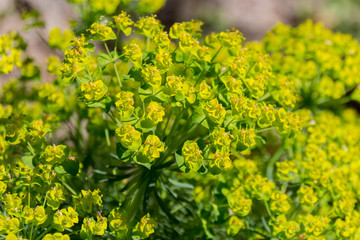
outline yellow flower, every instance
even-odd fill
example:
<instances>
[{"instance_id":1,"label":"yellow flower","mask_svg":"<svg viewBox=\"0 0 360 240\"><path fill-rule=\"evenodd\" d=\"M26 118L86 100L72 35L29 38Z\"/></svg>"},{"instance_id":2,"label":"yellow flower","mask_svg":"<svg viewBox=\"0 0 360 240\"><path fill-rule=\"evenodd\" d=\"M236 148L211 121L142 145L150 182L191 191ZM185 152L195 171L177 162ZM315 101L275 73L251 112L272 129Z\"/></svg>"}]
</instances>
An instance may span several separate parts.
<instances>
[{"instance_id":1,"label":"yellow flower","mask_svg":"<svg viewBox=\"0 0 360 240\"><path fill-rule=\"evenodd\" d=\"M219 125L221 125L223 122L225 118L226 112L225 108L219 103L217 98L215 98L207 102L203 109L205 113L210 120Z\"/></svg>"},{"instance_id":2,"label":"yellow flower","mask_svg":"<svg viewBox=\"0 0 360 240\"><path fill-rule=\"evenodd\" d=\"M25 224L27 224L31 222L32 222L32 221L34 218L34 210L28 206L25 206L22 211L22 215L21 213L22 218L26 219L25 220Z\"/></svg>"},{"instance_id":3,"label":"yellow flower","mask_svg":"<svg viewBox=\"0 0 360 240\"><path fill-rule=\"evenodd\" d=\"M86 83L82 83L80 89L85 100L91 102L97 101L104 97L107 92L108 89L106 85L100 80L96 80L98 81Z\"/></svg>"},{"instance_id":4,"label":"yellow flower","mask_svg":"<svg viewBox=\"0 0 360 240\"><path fill-rule=\"evenodd\" d=\"M137 33L145 36L151 38L153 38L154 34L159 31L162 31L163 27L158 19L156 19L156 15L153 15L145 17L140 17L140 19L133 25L138 28Z\"/></svg>"},{"instance_id":5,"label":"yellow flower","mask_svg":"<svg viewBox=\"0 0 360 240\"><path fill-rule=\"evenodd\" d=\"M213 170L212 173L220 173L220 171L226 170L231 168L232 166L232 162L230 158L230 153L225 150L227 149L220 149L222 150L218 150L214 153L210 153L208 157L208 158L212 160L209 163L209 167Z\"/></svg>"},{"instance_id":6,"label":"yellow flower","mask_svg":"<svg viewBox=\"0 0 360 240\"><path fill-rule=\"evenodd\" d=\"M116 95L116 98L119 99L115 102L116 108L120 114L122 118L128 118L132 116L134 109L134 101L133 96L135 95L131 92L126 91L122 91Z\"/></svg>"},{"instance_id":7,"label":"yellow flower","mask_svg":"<svg viewBox=\"0 0 360 240\"><path fill-rule=\"evenodd\" d=\"M142 52L140 47L133 41L132 42L124 47L124 56L133 63L136 68L140 68L142 64Z\"/></svg>"},{"instance_id":8,"label":"yellow flower","mask_svg":"<svg viewBox=\"0 0 360 240\"><path fill-rule=\"evenodd\" d=\"M291 206L288 199L290 197L284 193L278 192L274 192L271 196L271 200L270 209L271 211L277 214L281 214L286 213L290 210Z\"/></svg>"},{"instance_id":9,"label":"yellow flower","mask_svg":"<svg viewBox=\"0 0 360 240\"><path fill-rule=\"evenodd\" d=\"M133 25L133 21L131 20L129 15L125 12L122 11L119 15L113 17L114 19L115 24L116 22L116 27L120 29L126 36L129 36L131 34L132 28L129 26Z\"/></svg>"},{"instance_id":10,"label":"yellow flower","mask_svg":"<svg viewBox=\"0 0 360 240\"><path fill-rule=\"evenodd\" d=\"M237 194L229 194L227 197L227 199L229 206L232 210L233 211L241 216L245 216L249 214L251 210L252 202L253 201Z\"/></svg>"},{"instance_id":11,"label":"yellow flower","mask_svg":"<svg viewBox=\"0 0 360 240\"><path fill-rule=\"evenodd\" d=\"M37 206L34 211L34 216L36 225L40 225L40 224L44 223L47 218L47 213L46 215L45 210L43 206Z\"/></svg>"},{"instance_id":12,"label":"yellow flower","mask_svg":"<svg viewBox=\"0 0 360 240\"><path fill-rule=\"evenodd\" d=\"M146 214L146 215L142 217L140 221L138 222L133 231L133 236L143 239L148 237L153 233L155 232L154 227L156 227L156 222L151 218L149 213Z\"/></svg>"},{"instance_id":13,"label":"yellow flower","mask_svg":"<svg viewBox=\"0 0 360 240\"><path fill-rule=\"evenodd\" d=\"M52 234L46 234L43 239L44 240L70 240L70 239L69 235L66 234L64 235L60 233L56 233Z\"/></svg>"},{"instance_id":14,"label":"yellow flower","mask_svg":"<svg viewBox=\"0 0 360 240\"><path fill-rule=\"evenodd\" d=\"M207 84L205 80L201 82L199 86L199 94L201 98L206 100L210 98L212 95L212 88Z\"/></svg>"},{"instance_id":15,"label":"yellow flower","mask_svg":"<svg viewBox=\"0 0 360 240\"><path fill-rule=\"evenodd\" d=\"M42 157L45 161L46 163L51 164L59 164L66 160L69 155L69 150L67 146L63 145L48 145L42 155Z\"/></svg>"},{"instance_id":16,"label":"yellow flower","mask_svg":"<svg viewBox=\"0 0 360 240\"><path fill-rule=\"evenodd\" d=\"M300 188L297 192L298 196L300 200L299 202L309 206L313 206L318 200L316 193L315 193L313 188L305 185L304 185L300 187Z\"/></svg>"},{"instance_id":17,"label":"yellow flower","mask_svg":"<svg viewBox=\"0 0 360 240\"><path fill-rule=\"evenodd\" d=\"M164 151L164 143L160 141L160 139L155 135L148 135L143 145L141 146L140 151L148 158L150 162L154 161L155 158L159 158L160 157L160 153Z\"/></svg>"},{"instance_id":18,"label":"yellow flower","mask_svg":"<svg viewBox=\"0 0 360 240\"><path fill-rule=\"evenodd\" d=\"M232 141L233 136L223 128L218 128L220 127L216 128L210 133L211 144L212 143L216 148L221 149L227 149L229 148Z\"/></svg>"},{"instance_id":19,"label":"yellow flower","mask_svg":"<svg viewBox=\"0 0 360 240\"><path fill-rule=\"evenodd\" d=\"M89 30L92 35L92 36L91 40L95 40L104 41L116 39L116 36L111 27L106 26L104 23L100 23L96 22L92 24Z\"/></svg>"},{"instance_id":20,"label":"yellow flower","mask_svg":"<svg viewBox=\"0 0 360 240\"><path fill-rule=\"evenodd\" d=\"M120 234L126 232L128 229L128 227L126 219L125 211L119 208L114 208L110 213L108 218L109 222L110 230L112 231Z\"/></svg>"},{"instance_id":21,"label":"yellow flower","mask_svg":"<svg viewBox=\"0 0 360 240\"><path fill-rule=\"evenodd\" d=\"M63 191L61 187L61 185L56 185L56 186L49 190L46 198L47 200L46 204L52 208L52 210L55 210L59 208L60 204L64 201L65 201L65 197Z\"/></svg>"},{"instance_id":22,"label":"yellow flower","mask_svg":"<svg viewBox=\"0 0 360 240\"><path fill-rule=\"evenodd\" d=\"M182 76L178 76L172 75L166 77L166 82L165 87L163 91L164 93L169 95L171 96L175 96L177 93L182 91L184 78Z\"/></svg>"},{"instance_id":23,"label":"yellow flower","mask_svg":"<svg viewBox=\"0 0 360 240\"><path fill-rule=\"evenodd\" d=\"M147 107L146 110L147 114L146 117L150 120L155 124L156 124L163 121L163 117L165 116L165 112L163 107L162 106L162 105L157 102L151 101Z\"/></svg>"},{"instance_id":24,"label":"yellow flower","mask_svg":"<svg viewBox=\"0 0 360 240\"><path fill-rule=\"evenodd\" d=\"M161 85L162 83L162 79L161 74L157 67L155 66L149 65L147 65L143 67L141 72L143 77L144 81L153 87L154 91L157 91Z\"/></svg>"},{"instance_id":25,"label":"yellow flower","mask_svg":"<svg viewBox=\"0 0 360 240\"><path fill-rule=\"evenodd\" d=\"M182 150L182 155L184 158L184 160L185 166L189 168L190 170L197 171L199 170L203 163L203 159L202 152L195 141L189 140L187 140L184 144Z\"/></svg>"},{"instance_id":26,"label":"yellow flower","mask_svg":"<svg viewBox=\"0 0 360 240\"><path fill-rule=\"evenodd\" d=\"M246 228L244 221L245 220L239 219L236 215L232 215L229 220L228 223L227 234L233 236L237 235L239 231Z\"/></svg>"},{"instance_id":27,"label":"yellow flower","mask_svg":"<svg viewBox=\"0 0 360 240\"><path fill-rule=\"evenodd\" d=\"M116 136L122 145L124 147L130 149L138 149L141 145L142 141L141 137L141 133L135 129L132 125L126 123L126 124L121 125L120 127L116 129Z\"/></svg>"}]
</instances>

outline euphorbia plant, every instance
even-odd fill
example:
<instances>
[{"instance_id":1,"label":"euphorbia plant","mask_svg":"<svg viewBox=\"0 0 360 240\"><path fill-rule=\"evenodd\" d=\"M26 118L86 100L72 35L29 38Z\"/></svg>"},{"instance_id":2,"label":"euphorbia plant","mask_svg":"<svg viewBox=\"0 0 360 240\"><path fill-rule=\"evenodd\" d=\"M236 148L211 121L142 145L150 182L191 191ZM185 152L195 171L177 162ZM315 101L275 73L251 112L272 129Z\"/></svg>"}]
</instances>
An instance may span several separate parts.
<instances>
[{"instance_id":1,"label":"euphorbia plant","mask_svg":"<svg viewBox=\"0 0 360 240\"><path fill-rule=\"evenodd\" d=\"M359 179L357 155L360 136L355 112L343 108L345 90L352 91L357 83L357 78L347 81L348 74L342 74L341 70L356 72L356 55L360 48L355 41L342 45L340 39L349 37L330 32L309 22L297 28L278 26L265 39L265 43L244 43L244 38L238 29L202 36L201 21L192 21L174 24L167 33L155 15L132 20L127 13L123 12L113 18L93 23L86 33L72 39L61 63L55 56L50 57L48 71L56 75L54 83L24 83L36 75L36 71L27 71L25 76L2 86L0 117L2 123L0 131L0 190L3 210L0 216L0 234L7 239L146 239L207 239L355 239L359 237L357 204ZM1 53L6 57L15 55L20 46L15 35L6 35L1 39L5 44ZM332 66L312 47L315 43L337 56L338 63ZM10 57L2 71L8 73L14 64L32 70L31 62L21 62L19 57ZM50 39L54 48L65 48L56 38L67 39L60 33L52 32ZM332 84L344 86L341 94L321 88L330 79ZM333 49L318 31L323 31L338 44ZM336 106L336 115L328 110L327 100ZM292 41L304 47L300 52L291 48ZM308 76L300 78L303 66L308 66ZM314 29L309 36L304 29Z\"/></svg>"}]
</instances>

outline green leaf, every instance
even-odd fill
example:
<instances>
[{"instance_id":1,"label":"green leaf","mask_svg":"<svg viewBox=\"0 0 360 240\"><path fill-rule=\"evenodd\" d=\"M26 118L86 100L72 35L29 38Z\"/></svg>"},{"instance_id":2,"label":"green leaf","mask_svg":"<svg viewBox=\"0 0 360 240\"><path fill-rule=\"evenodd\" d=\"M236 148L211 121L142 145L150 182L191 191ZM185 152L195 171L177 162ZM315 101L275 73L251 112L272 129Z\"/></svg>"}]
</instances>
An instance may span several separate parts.
<instances>
[{"instance_id":1,"label":"green leaf","mask_svg":"<svg viewBox=\"0 0 360 240\"><path fill-rule=\"evenodd\" d=\"M207 169L205 165L204 166L204 161L203 164L198 171L200 174L204 174L208 173L209 169L208 171L208 167Z\"/></svg>"},{"instance_id":2,"label":"green leaf","mask_svg":"<svg viewBox=\"0 0 360 240\"><path fill-rule=\"evenodd\" d=\"M200 77L200 75L202 71L202 67L198 62L194 62L191 66L191 68L193 72L194 78L198 79L196 78Z\"/></svg>"},{"instance_id":3,"label":"green leaf","mask_svg":"<svg viewBox=\"0 0 360 240\"><path fill-rule=\"evenodd\" d=\"M149 159L145 155L140 152L135 156L134 160L137 164L141 165L149 169L151 169L152 164Z\"/></svg>"},{"instance_id":4,"label":"green leaf","mask_svg":"<svg viewBox=\"0 0 360 240\"><path fill-rule=\"evenodd\" d=\"M62 165L65 171L69 174L73 176L76 176L79 171L79 162L75 160L76 161L68 159L66 160L62 163Z\"/></svg>"},{"instance_id":5,"label":"green leaf","mask_svg":"<svg viewBox=\"0 0 360 240\"><path fill-rule=\"evenodd\" d=\"M116 146L116 151L118 159L119 159L124 162L128 162L132 159L130 158L133 153L133 151L131 150L129 150L125 148L120 144L122 143L117 143Z\"/></svg>"},{"instance_id":6,"label":"green leaf","mask_svg":"<svg viewBox=\"0 0 360 240\"><path fill-rule=\"evenodd\" d=\"M182 155L175 153L175 157L177 164L178 165L180 170L183 172L189 172L190 170L189 168L185 166L184 161L184 157Z\"/></svg>"},{"instance_id":7,"label":"green leaf","mask_svg":"<svg viewBox=\"0 0 360 240\"><path fill-rule=\"evenodd\" d=\"M207 226L207 221L203 218L201 218L202 225L205 233L208 239L214 239L214 235L210 232Z\"/></svg>"},{"instance_id":8,"label":"green leaf","mask_svg":"<svg viewBox=\"0 0 360 240\"><path fill-rule=\"evenodd\" d=\"M87 107L92 108L102 108L106 110L107 113L110 109L111 105L111 98L107 96L108 97L106 97L102 99L100 100L102 101L96 102L85 103Z\"/></svg>"},{"instance_id":9,"label":"green leaf","mask_svg":"<svg viewBox=\"0 0 360 240\"><path fill-rule=\"evenodd\" d=\"M129 36L131 34L132 30L132 28L130 27L126 27L128 28L123 29L123 33L127 36Z\"/></svg>"},{"instance_id":10,"label":"green leaf","mask_svg":"<svg viewBox=\"0 0 360 240\"><path fill-rule=\"evenodd\" d=\"M203 122L202 120L201 125L207 129L209 129L210 128L207 120L204 121ZM210 120L210 122L211 122L211 121Z\"/></svg>"},{"instance_id":11,"label":"green leaf","mask_svg":"<svg viewBox=\"0 0 360 240\"><path fill-rule=\"evenodd\" d=\"M185 100L185 95L181 92L180 91L178 92L177 93L175 96L176 101L180 102L181 101Z\"/></svg>"},{"instance_id":12,"label":"green leaf","mask_svg":"<svg viewBox=\"0 0 360 240\"><path fill-rule=\"evenodd\" d=\"M201 123L205 118L206 117L203 111L201 106L197 107L196 107L193 112L191 118L191 123Z\"/></svg>"},{"instance_id":13,"label":"green leaf","mask_svg":"<svg viewBox=\"0 0 360 240\"><path fill-rule=\"evenodd\" d=\"M182 52L177 50L176 50L173 55L173 60L174 58L176 62L182 62L184 61L184 57Z\"/></svg>"},{"instance_id":14,"label":"green leaf","mask_svg":"<svg viewBox=\"0 0 360 240\"><path fill-rule=\"evenodd\" d=\"M153 124L155 123L151 121L151 120L147 118L145 119L141 121L140 120L140 125L143 131L144 129L146 132L150 130L149 129L151 130L156 128L156 124Z\"/></svg>"},{"instance_id":15,"label":"green leaf","mask_svg":"<svg viewBox=\"0 0 360 240\"><path fill-rule=\"evenodd\" d=\"M118 56L117 52L113 51L110 53L110 55L106 53L100 53L98 56L98 63L100 68L103 69L108 65L106 64L108 64L114 61L120 57Z\"/></svg>"},{"instance_id":16,"label":"green leaf","mask_svg":"<svg viewBox=\"0 0 360 240\"><path fill-rule=\"evenodd\" d=\"M91 36L90 40L95 41L102 41L115 40L116 38L116 34L112 31L106 36L99 34L96 33Z\"/></svg>"},{"instance_id":17,"label":"green leaf","mask_svg":"<svg viewBox=\"0 0 360 240\"><path fill-rule=\"evenodd\" d=\"M112 61L111 57L107 54L103 53L100 53L98 56L98 63L99 67L103 70L107 65L108 64L112 62Z\"/></svg>"},{"instance_id":18,"label":"green leaf","mask_svg":"<svg viewBox=\"0 0 360 240\"><path fill-rule=\"evenodd\" d=\"M75 77L73 74L72 76L68 77L70 76L63 76L61 83L62 85L66 85L71 83L71 82Z\"/></svg>"},{"instance_id":19,"label":"green leaf","mask_svg":"<svg viewBox=\"0 0 360 240\"><path fill-rule=\"evenodd\" d=\"M220 63L216 63L214 67L214 70L217 75L219 75L221 73L222 69L222 65Z\"/></svg>"},{"instance_id":20,"label":"green leaf","mask_svg":"<svg viewBox=\"0 0 360 240\"><path fill-rule=\"evenodd\" d=\"M219 100L226 105L225 106L225 107L230 105L230 104L226 97L221 93L219 93Z\"/></svg>"},{"instance_id":21,"label":"green leaf","mask_svg":"<svg viewBox=\"0 0 360 240\"><path fill-rule=\"evenodd\" d=\"M24 155L21 159L23 163L32 169L34 168L33 161L34 156L32 155Z\"/></svg>"},{"instance_id":22,"label":"green leaf","mask_svg":"<svg viewBox=\"0 0 360 240\"><path fill-rule=\"evenodd\" d=\"M176 153L175 154L175 158L178 166L180 167L184 165L184 157L183 156Z\"/></svg>"},{"instance_id":23,"label":"green leaf","mask_svg":"<svg viewBox=\"0 0 360 240\"><path fill-rule=\"evenodd\" d=\"M190 184L179 182L173 179L170 178L168 179L170 183L179 188L186 189L194 189L194 186Z\"/></svg>"},{"instance_id":24,"label":"green leaf","mask_svg":"<svg viewBox=\"0 0 360 240\"><path fill-rule=\"evenodd\" d=\"M218 221L218 219L220 215L220 213L217 205L213 203L211 203L212 208L211 215L209 220L212 222L214 222Z\"/></svg>"},{"instance_id":25,"label":"green leaf","mask_svg":"<svg viewBox=\"0 0 360 240\"><path fill-rule=\"evenodd\" d=\"M94 44L90 43L88 43L88 44L84 46L84 49L88 51L92 52L96 49L95 48Z\"/></svg>"},{"instance_id":26,"label":"green leaf","mask_svg":"<svg viewBox=\"0 0 360 240\"><path fill-rule=\"evenodd\" d=\"M86 103L87 107L92 108L101 108L105 109L106 107L106 105L104 103L100 102L93 102L89 103Z\"/></svg>"},{"instance_id":27,"label":"green leaf","mask_svg":"<svg viewBox=\"0 0 360 240\"><path fill-rule=\"evenodd\" d=\"M257 143L261 143L265 145L266 143L266 138L263 136L255 136L255 140Z\"/></svg>"},{"instance_id":28,"label":"green leaf","mask_svg":"<svg viewBox=\"0 0 360 240\"><path fill-rule=\"evenodd\" d=\"M238 141L236 145L236 151L241 152L247 149L248 147L249 146L245 146L241 141Z\"/></svg>"},{"instance_id":29,"label":"green leaf","mask_svg":"<svg viewBox=\"0 0 360 240\"><path fill-rule=\"evenodd\" d=\"M152 93L152 89L150 88L144 89L140 87L138 89L139 94L142 95L151 95Z\"/></svg>"},{"instance_id":30,"label":"green leaf","mask_svg":"<svg viewBox=\"0 0 360 240\"><path fill-rule=\"evenodd\" d=\"M88 83L92 80L91 79L87 77L82 77L78 76L76 77L77 81L79 81L81 83Z\"/></svg>"},{"instance_id":31,"label":"green leaf","mask_svg":"<svg viewBox=\"0 0 360 240\"><path fill-rule=\"evenodd\" d=\"M63 166L59 165L57 166L55 166L54 169L57 174L66 174L67 173L64 168Z\"/></svg>"},{"instance_id":32,"label":"green leaf","mask_svg":"<svg viewBox=\"0 0 360 240\"><path fill-rule=\"evenodd\" d=\"M129 75L122 74L124 75L122 75L123 79L123 80L127 80L132 79Z\"/></svg>"}]
</instances>

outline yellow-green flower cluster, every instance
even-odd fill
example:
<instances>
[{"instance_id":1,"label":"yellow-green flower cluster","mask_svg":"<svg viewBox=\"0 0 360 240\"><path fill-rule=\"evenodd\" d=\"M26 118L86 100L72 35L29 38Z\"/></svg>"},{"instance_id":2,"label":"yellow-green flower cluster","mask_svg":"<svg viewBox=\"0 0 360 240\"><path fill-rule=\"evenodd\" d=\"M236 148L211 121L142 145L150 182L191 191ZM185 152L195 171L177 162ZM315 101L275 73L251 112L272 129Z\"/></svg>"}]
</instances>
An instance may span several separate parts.
<instances>
[{"instance_id":1,"label":"yellow-green flower cluster","mask_svg":"<svg viewBox=\"0 0 360 240\"><path fill-rule=\"evenodd\" d=\"M14 33L12 33L8 34L0 35L0 74L7 74L11 72L12 72L14 66L16 66L21 67L22 65L21 56L22 52L20 48L21 40L18 35Z\"/></svg>"},{"instance_id":2,"label":"yellow-green flower cluster","mask_svg":"<svg viewBox=\"0 0 360 240\"><path fill-rule=\"evenodd\" d=\"M66 160L69 155L69 150L67 146L63 145L54 145L50 146L50 145L46 147L42 155L42 157L46 163L51 164L59 164Z\"/></svg>"},{"instance_id":3,"label":"yellow-green flower cluster","mask_svg":"<svg viewBox=\"0 0 360 240\"><path fill-rule=\"evenodd\" d=\"M54 221L53 223L58 231L64 231L65 228L70 228L79 221L77 212L71 207L67 208L69 209L62 209L57 211L54 215L53 220Z\"/></svg>"},{"instance_id":4,"label":"yellow-green flower cluster","mask_svg":"<svg viewBox=\"0 0 360 240\"><path fill-rule=\"evenodd\" d=\"M308 104L317 105L329 99L338 99L344 96L348 90L353 88L360 82L358 66L360 62L359 54L360 48L358 42L349 35L340 33L334 33L327 29L325 29L321 23L315 23L308 21L295 28L279 24L270 32L264 37L264 46L266 51L271 54L272 66L276 75L274 75L275 81L281 81L286 87L279 91L277 99L288 98L287 92L294 89L301 95L303 104ZM294 87L289 88L290 84Z\"/></svg>"},{"instance_id":5,"label":"yellow-green flower cluster","mask_svg":"<svg viewBox=\"0 0 360 240\"><path fill-rule=\"evenodd\" d=\"M128 124L123 124L125 125L122 125L118 128L116 130L117 137L122 145L123 145L123 147L130 149L137 149L141 146L142 142L141 133L135 129L132 125Z\"/></svg>"},{"instance_id":6,"label":"yellow-green flower cluster","mask_svg":"<svg viewBox=\"0 0 360 240\"><path fill-rule=\"evenodd\" d=\"M74 33L70 30L66 30L61 33L61 29L57 27L56 27L52 29L49 34L49 46L53 48L58 48L64 51L66 49L70 46L70 43L74 36Z\"/></svg>"},{"instance_id":7,"label":"yellow-green flower cluster","mask_svg":"<svg viewBox=\"0 0 360 240\"><path fill-rule=\"evenodd\" d=\"M107 86L100 80L98 80L94 82L84 83L82 84L80 89L85 101L93 102L102 99L107 92Z\"/></svg>"},{"instance_id":8,"label":"yellow-green flower cluster","mask_svg":"<svg viewBox=\"0 0 360 240\"><path fill-rule=\"evenodd\" d=\"M66 49L64 55L65 53L65 58L63 62L59 67L60 70L63 76L71 79L77 75L82 71L86 69L87 65L90 61L88 49L88 43L84 36L77 38L75 36L71 42L71 48Z\"/></svg>"}]
</instances>

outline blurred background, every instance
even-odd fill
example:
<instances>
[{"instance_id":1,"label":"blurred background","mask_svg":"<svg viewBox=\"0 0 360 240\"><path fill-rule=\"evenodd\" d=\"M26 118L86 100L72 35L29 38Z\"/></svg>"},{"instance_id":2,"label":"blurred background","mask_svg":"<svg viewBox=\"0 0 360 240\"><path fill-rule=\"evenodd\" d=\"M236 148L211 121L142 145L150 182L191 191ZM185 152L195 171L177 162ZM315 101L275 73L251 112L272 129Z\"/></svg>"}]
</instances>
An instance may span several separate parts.
<instances>
[{"instance_id":1,"label":"blurred background","mask_svg":"<svg viewBox=\"0 0 360 240\"><path fill-rule=\"evenodd\" d=\"M159 18L167 29L175 22L197 19L204 22L203 28L205 33L223 31L227 29L236 28L240 30L248 40L260 40L278 21L290 25L295 26L307 19L311 19L317 22L322 22L326 27L336 31L349 33L356 38L360 39L360 0L0 0L0 34L5 34L12 30L20 32L28 45L27 54L40 66L46 67L46 59L53 50L46 45L51 28L56 27L63 29L72 29L78 34L84 31L92 22L97 20L102 16L110 16L118 14L121 10L125 10L137 16L156 12ZM46 71L41 71L44 78L47 78Z\"/></svg>"}]
</instances>

